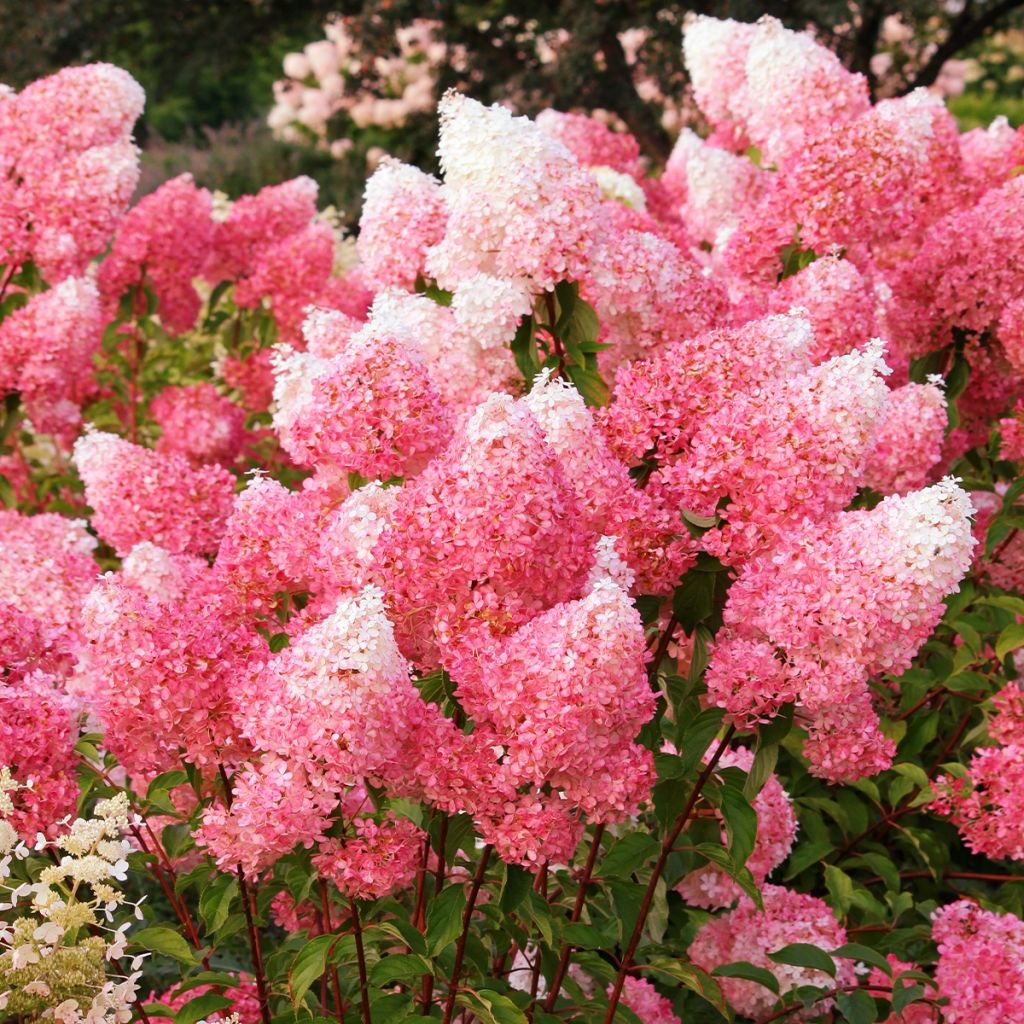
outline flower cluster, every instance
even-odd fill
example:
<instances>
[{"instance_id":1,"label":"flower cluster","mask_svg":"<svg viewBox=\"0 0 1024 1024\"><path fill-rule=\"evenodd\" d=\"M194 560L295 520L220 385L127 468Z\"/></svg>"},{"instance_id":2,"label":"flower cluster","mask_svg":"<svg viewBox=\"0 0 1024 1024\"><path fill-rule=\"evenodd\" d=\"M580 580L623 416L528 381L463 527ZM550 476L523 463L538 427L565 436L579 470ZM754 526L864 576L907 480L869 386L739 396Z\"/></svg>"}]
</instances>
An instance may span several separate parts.
<instances>
[{"instance_id":1,"label":"flower cluster","mask_svg":"<svg viewBox=\"0 0 1024 1024\"><path fill-rule=\"evenodd\" d=\"M24 862L30 853L6 820L12 806L10 793L20 790L5 765L0 768L0 890L6 890L0 909L11 915L0 927L0 1011L12 1016L31 1016L64 1024L126 1024L131 1019L142 957L133 957L129 976L108 975L108 962L121 971L120 958L124 954L130 921L110 927L121 909L134 906L135 916L141 919L139 907L129 903L116 884L126 881L131 844L121 837L130 825L127 795L97 802L94 818L65 820L55 841L49 843L41 836L33 849L52 851L53 863L38 870L33 880L11 885L12 859Z\"/></svg>"}]
</instances>

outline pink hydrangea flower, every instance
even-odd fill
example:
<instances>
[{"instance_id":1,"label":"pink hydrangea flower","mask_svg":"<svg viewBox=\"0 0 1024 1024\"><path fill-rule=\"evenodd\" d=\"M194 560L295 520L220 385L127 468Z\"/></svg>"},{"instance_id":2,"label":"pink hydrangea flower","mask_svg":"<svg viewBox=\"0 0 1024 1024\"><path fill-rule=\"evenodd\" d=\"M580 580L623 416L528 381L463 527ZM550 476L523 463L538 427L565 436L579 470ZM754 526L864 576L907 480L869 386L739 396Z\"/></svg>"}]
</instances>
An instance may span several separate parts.
<instances>
[{"instance_id":1,"label":"pink hydrangea flower","mask_svg":"<svg viewBox=\"0 0 1024 1024\"><path fill-rule=\"evenodd\" d=\"M943 1019L951 1024L1001 1024L1024 1016L1024 922L1014 915L986 911L968 900L960 900L938 910L933 916L932 936L938 946L939 958L935 975L940 995L949 1001L942 1011Z\"/></svg>"},{"instance_id":2,"label":"pink hydrangea flower","mask_svg":"<svg viewBox=\"0 0 1024 1024\"><path fill-rule=\"evenodd\" d=\"M136 543L148 540L177 554L201 554L216 550L232 503L235 479L221 466L194 467L178 452L158 452L138 446L109 433L89 432L75 443L74 460L85 486L86 499L95 512L91 521L102 538L121 554L127 554Z\"/></svg>"},{"instance_id":3,"label":"pink hydrangea flower","mask_svg":"<svg viewBox=\"0 0 1024 1024\"><path fill-rule=\"evenodd\" d=\"M793 943L808 943L826 950L834 949L846 942L845 929L836 921L828 905L817 897L766 884L761 891L765 910L759 911L746 896L736 909L712 918L702 925L688 951L691 961L708 972L725 963L745 961L770 971L777 979L781 995L804 984L828 989L834 984L851 984L855 979L853 964L848 960L836 960L835 981L821 970L774 963L767 954ZM736 1013L759 1019L773 1009L778 997L759 984L741 979L721 978L719 984ZM815 1004L812 1014L820 1014L831 1005L830 999Z\"/></svg>"}]
</instances>

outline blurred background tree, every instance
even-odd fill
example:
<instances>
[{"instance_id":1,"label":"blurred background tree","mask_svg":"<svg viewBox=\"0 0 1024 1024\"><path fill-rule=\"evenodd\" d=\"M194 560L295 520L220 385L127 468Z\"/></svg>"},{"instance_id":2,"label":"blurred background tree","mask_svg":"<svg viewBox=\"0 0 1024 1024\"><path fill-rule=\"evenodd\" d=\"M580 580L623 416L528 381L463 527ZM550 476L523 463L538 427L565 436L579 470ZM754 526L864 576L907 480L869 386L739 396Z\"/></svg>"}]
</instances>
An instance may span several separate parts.
<instances>
[{"instance_id":1,"label":"blurred background tree","mask_svg":"<svg viewBox=\"0 0 1024 1024\"><path fill-rule=\"evenodd\" d=\"M339 14L370 57L395 52L395 31L419 18L437 22L437 36L458 59L437 69L436 91L456 84L483 101L510 100L526 114L544 107L607 110L632 131L655 164L668 156L674 129L661 97L685 97L687 81L679 42L689 12L748 20L771 13L793 29L809 28L852 69L864 73L876 94L892 95L937 82L953 58L970 58L966 88L951 104L967 127L1005 111L1016 124L1024 118L1022 0L969 0L893 3L886 0L801 0L676 2L665 0L278 0L0 0L0 78L15 88L67 64L105 59L129 69L147 90L147 109L137 133L146 150L144 188L151 189L170 174L191 169L199 182L235 193L306 172L319 180L324 201L344 207L350 220L356 215L367 149L378 146L429 167L433 158L435 124L432 116L411 117L392 133L342 124L341 131L360 136L353 152L339 160L321 147L282 144L266 130L265 119L285 55L321 38L328 17ZM371 88L375 62L365 61L366 80ZM901 28L893 39L893 17Z\"/></svg>"}]
</instances>

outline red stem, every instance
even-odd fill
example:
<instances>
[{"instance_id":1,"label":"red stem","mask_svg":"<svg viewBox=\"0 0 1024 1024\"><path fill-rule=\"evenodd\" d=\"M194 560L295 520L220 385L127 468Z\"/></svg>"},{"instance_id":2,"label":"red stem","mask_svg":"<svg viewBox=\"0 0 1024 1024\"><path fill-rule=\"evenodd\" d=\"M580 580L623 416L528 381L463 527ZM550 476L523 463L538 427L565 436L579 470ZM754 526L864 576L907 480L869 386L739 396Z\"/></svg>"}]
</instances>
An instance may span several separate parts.
<instances>
[{"instance_id":1,"label":"red stem","mask_svg":"<svg viewBox=\"0 0 1024 1024\"><path fill-rule=\"evenodd\" d=\"M471 887L463 914L462 929L457 943L454 964L442 1024L450 1024L454 1010L459 981L463 964L470 925L475 904L482 884L493 847L490 843L484 847Z\"/></svg>"},{"instance_id":2,"label":"red stem","mask_svg":"<svg viewBox=\"0 0 1024 1024\"><path fill-rule=\"evenodd\" d=\"M363 942L362 929L356 899L350 898L350 905L354 936L357 954L358 969L360 985L360 996L363 1024L371 1024L371 1015L365 953Z\"/></svg>"},{"instance_id":3,"label":"red stem","mask_svg":"<svg viewBox=\"0 0 1024 1024\"><path fill-rule=\"evenodd\" d=\"M615 979L604 1018L604 1024L612 1024L620 1000L625 979L630 970L657 887L665 866L678 838L695 807L703 788L726 749L735 731L735 726L730 726L720 742L714 754L700 775L683 810L663 842L642 901L638 917Z\"/></svg>"},{"instance_id":4,"label":"red stem","mask_svg":"<svg viewBox=\"0 0 1024 1024\"><path fill-rule=\"evenodd\" d=\"M598 824L595 828L588 856L581 876L574 906L570 916L570 923L577 923L581 917L596 860L605 828L604 824ZM546 1013L552 1012L565 977L573 947L569 944L563 944L558 964L543 1008Z\"/></svg>"}]
</instances>

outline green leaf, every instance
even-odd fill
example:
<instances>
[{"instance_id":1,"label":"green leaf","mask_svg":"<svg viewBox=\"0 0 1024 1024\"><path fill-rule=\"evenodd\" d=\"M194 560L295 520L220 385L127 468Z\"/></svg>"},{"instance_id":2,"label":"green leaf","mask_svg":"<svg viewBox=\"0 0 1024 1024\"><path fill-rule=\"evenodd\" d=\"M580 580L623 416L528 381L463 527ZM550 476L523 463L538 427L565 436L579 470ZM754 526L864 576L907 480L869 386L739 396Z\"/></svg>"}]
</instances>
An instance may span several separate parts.
<instances>
[{"instance_id":1,"label":"green leaf","mask_svg":"<svg viewBox=\"0 0 1024 1024\"><path fill-rule=\"evenodd\" d=\"M673 594L673 613L688 636L692 634L699 623L706 622L713 631L719 624L720 614L730 582L730 576L726 568L717 559L702 553L694 566L685 575Z\"/></svg>"},{"instance_id":2,"label":"green leaf","mask_svg":"<svg viewBox=\"0 0 1024 1024\"><path fill-rule=\"evenodd\" d=\"M460 883L448 887L432 899L428 906L426 924L426 931L429 956L435 956L458 937L462 929L462 919L466 904L465 888Z\"/></svg>"},{"instance_id":3,"label":"green leaf","mask_svg":"<svg viewBox=\"0 0 1024 1024\"><path fill-rule=\"evenodd\" d=\"M735 962L718 966L711 971L712 976L717 977L737 978L754 982L763 986L777 995L779 994L779 985L778 981L772 972L763 967L759 967L748 962Z\"/></svg>"},{"instance_id":4,"label":"green leaf","mask_svg":"<svg viewBox=\"0 0 1024 1024\"><path fill-rule=\"evenodd\" d=\"M499 899L499 906L502 912L507 914L516 910L533 886L533 876L519 865L505 864L505 872L506 872Z\"/></svg>"},{"instance_id":5,"label":"green leaf","mask_svg":"<svg viewBox=\"0 0 1024 1024\"><path fill-rule=\"evenodd\" d=\"M335 940L334 935L320 935L307 942L293 960L289 972L289 989L293 1004L298 1006L313 983L324 974L331 949Z\"/></svg>"},{"instance_id":6,"label":"green leaf","mask_svg":"<svg viewBox=\"0 0 1024 1024\"><path fill-rule=\"evenodd\" d=\"M998 638L996 645L996 655L1001 660L1009 653L1024 645L1024 624L1018 623L1012 623L1003 629Z\"/></svg>"},{"instance_id":7,"label":"green leaf","mask_svg":"<svg viewBox=\"0 0 1024 1024\"><path fill-rule=\"evenodd\" d=\"M743 792L747 799L752 801L760 792L769 777L774 770L777 762L779 749L776 743L764 745L759 739L751 769L744 784Z\"/></svg>"},{"instance_id":8,"label":"green leaf","mask_svg":"<svg viewBox=\"0 0 1024 1024\"><path fill-rule=\"evenodd\" d=\"M200 916L208 932L215 932L222 927L230 914L232 904L238 893L237 879L230 875L223 874L217 876L210 885L203 890L200 896L199 907Z\"/></svg>"},{"instance_id":9,"label":"green leaf","mask_svg":"<svg viewBox=\"0 0 1024 1024\"><path fill-rule=\"evenodd\" d=\"M600 949L609 945L609 937L600 929L594 926L577 922L570 922L563 927L562 938L566 944L583 949ZM610 944L614 943L613 936Z\"/></svg>"},{"instance_id":10,"label":"green leaf","mask_svg":"<svg viewBox=\"0 0 1024 1024\"><path fill-rule=\"evenodd\" d=\"M197 963L193 949L177 931L165 926L153 926L142 929L131 936L132 943L150 951L163 955L187 964L193 965Z\"/></svg>"},{"instance_id":11,"label":"green leaf","mask_svg":"<svg viewBox=\"0 0 1024 1024\"><path fill-rule=\"evenodd\" d=\"M409 992L392 993L372 992L370 996L370 1016L373 1024L396 1024L400 1021L412 1019L415 1012L413 994Z\"/></svg>"},{"instance_id":12,"label":"green leaf","mask_svg":"<svg viewBox=\"0 0 1024 1024\"><path fill-rule=\"evenodd\" d=\"M853 897L853 882L849 875L834 865L826 864L824 868L826 886L828 890L831 905L843 915L849 911Z\"/></svg>"},{"instance_id":13,"label":"green leaf","mask_svg":"<svg viewBox=\"0 0 1024 1024\"><path fill-rule=\"evenodd\" d=\"M847 943L833 950L831 955L836 958L860 961L878 968L891 978L893 970L885 956L877 951L861 944L853 943Z\"/></svg>"},{"instance_id":14,"label":"green leaf","mask_svg":"<svg viewBox=\"0 0 1024 1024\"><path fill-rule=\"evenodd\" d=\"M234 1005L232 1000L216 993L207 993L190 1001L179 1009L174 1018L176 1024L194 1024L198 1021L207 1018L216 1011L226 1009Z\"/></svg>"},{"instance_id":15,"label":"green leaf","mask_svg":"<svg viewBox=\"0 0 1024 1024\"><path fill-rule=\"evenodd\" d=\"M602 407L608 405L611 396L609 387L597 370L588 367L576 365L567 365L564 369L570 380L583 397L586 404L592 407Z\"/></svg>"},{"instance_id":16,"label":"green leaf","mask_svg":"<svg viewBox=\"0 0 1024 1024\"><path fill-rule=\"evenodd\" d=\"M789 859L784 880L788 880L793 878L811 865L819 863L825 856L834 851L836 845L830 840L816 840L800 844Z\"/></svg>"},{"instance_id":17,"label":"green leaf","mask_svg":"<svg viewBox=\"0 0 1024 1024\"><path fill-rule=\"evenodd\" d=\"M382 958L371 969L369 979L374 986L379 987L400 981L408 981L426 974L433 974L433 968L431 962L424 957L413 954L393 954Z\"/></svg>"},{"instance_id":18,"label":"green leaf","mask_svg":"<svg viewBox=\"0 0 1024 1024\"><path fill-rule=\"evenodd\" d=\"M659 957L650 961L651 968L676 980L695 993L716 1009L723 1018L730 1021L732 1014L718 983L711 975L697 967L681 960Z\"/></svg>"},{"instance_id":19,"label":"green leaf","mask_svg":"<svg viewBox=\"0 0 1024 1024\"><path fill-rule=\"evenodd\" d=\"M878 1019L874 1000L864 989L858 989L851 992L838 993L836 997L837 1006L844 1016L848 1024L873 1024Z\"/></svg>"},{"instance_id":20,"label":"green leaf","mask_svg":"<svg viewBox=\"0 0 1024 1024\"><path fill-rule=\"evenodd\" d=\"M832 958L824 951L818 947L805 943L791 943L776 951L768 954L769 958L777 963L808 968L821 971L834 978L836 974L836 966Z\"/></svg>"},{"instance_id":21,"label":"green leaf","mask_svg":"<svg viewBox=\"0 0 1024 1024\"><path fill-rule=\"evenodd\" d=\"M679 756L681 761L680 776L685 777L699 764L721 728L725 712L715 706L701 711L688 723L682 734L680 747L681 751Z\"/></svg>"},{"instance_id":22,"label":"green leaf","mask_svg":"<svg viewBox=\"0 0 1024 1024\"><path fill-rule=\"evenodd\" d=\"M522 320L510 345L516 364L529 387L540 370L541 366L535 339L535 319L531 316L527 316Z\"/></svg>"},{"instance_id":23,"label":"green leaf","mask_svg":"<svg viewBox=\"0 0 1024 1024\"><path fill-rule=\"evenodd\" d=\"M640 832L630 833L616 841L600 863L598 874L603 877L628 877L634 872L642 868L646 861L657 853L661 844L651 835Z\"/></svg>"},{"instance_id":24,"label":"green leaf","mask_svg":"<svg viewBox=\"0 0 1024 1024\"><path fill-rule=\"evenodd\" d=\"M286 648L290 646L290 638L288 634L284 632L280 632L274 634L269 637L268 642L271 653L278 653Z\"/></svg>"},{"instance_id":25,"label":"green leaf","mask_svg":"<svg viewBox=\"0 0 1024 1024\"><path fill-rule=\"evenodd\" d=\"M757 834L757 814L741 790L731 785L724 785L721 795L720 809L726 825L729 851L737 866L745 865L754 848Z\"/></svg>"},{"instance_id":26,"label":"green leaf","mask_svg":"<svg viewBox=\"0 0 1024 1024\"><path fill-rule=\"evenodd\" d=\"M892 998L892 1005L896 1013L900 1013L908 1006L924 998L925 994L925 990L923 985L902 985L898 983L894 987Z\"/></svg>"},{"instance_id":27,"label":"green leaf","mask_svg":"<svg viewBox=\"0 0 1024 1024\"><path fill-rule=\"evenodd\" d=\"M527 1020L526 1014L509 998L491 990L483 989L474 992L470 991L461 992L457 998L457 1002L471 1011L473 1015L485 1024L526 1024Z\"/></svg>"}]
</instances>

